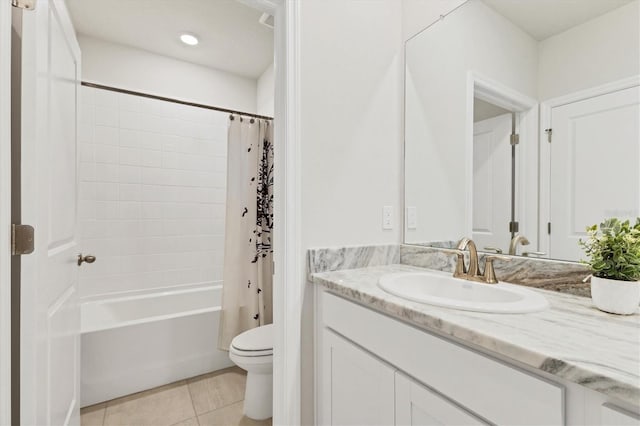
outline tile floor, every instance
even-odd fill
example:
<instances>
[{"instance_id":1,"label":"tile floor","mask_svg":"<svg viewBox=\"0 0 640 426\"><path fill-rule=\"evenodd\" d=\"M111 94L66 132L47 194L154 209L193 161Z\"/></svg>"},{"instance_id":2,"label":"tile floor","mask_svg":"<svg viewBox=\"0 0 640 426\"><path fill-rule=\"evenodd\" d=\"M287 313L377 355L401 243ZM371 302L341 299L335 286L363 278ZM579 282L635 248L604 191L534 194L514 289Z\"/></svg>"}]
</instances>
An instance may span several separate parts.
<instances>
[{"instance_id":1,"label":"tile floor","mask_svg":"<svg viewBox=\"0 0 640 426\"><path fill-rule=\"evenodd\" d=\"M264 426L273 424L271 420L255 421L241 415L246 378L246 372L236 367L232 367L212 373L196 377L81 409L81 426Z\"/></svg>"}]
</instances>

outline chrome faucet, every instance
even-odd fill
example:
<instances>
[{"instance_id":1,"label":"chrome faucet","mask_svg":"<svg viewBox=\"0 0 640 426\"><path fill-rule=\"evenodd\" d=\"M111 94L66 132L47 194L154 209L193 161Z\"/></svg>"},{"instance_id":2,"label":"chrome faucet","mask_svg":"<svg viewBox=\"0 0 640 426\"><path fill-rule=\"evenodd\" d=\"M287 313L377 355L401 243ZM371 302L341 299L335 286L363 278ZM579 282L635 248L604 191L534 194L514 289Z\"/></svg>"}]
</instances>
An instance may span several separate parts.
<instances>
[{"instance_id":1,"label":"chrome faucet","mask_svg":"<svg viewBox=\"0 0 640 426\"><path fill-rule=\"evenodd\" d=\"M509 257L497 255L486 256L484 273L480 274L477 249L475 243L470 239L465 237L460 240L455 251L457 255L457 261L455 270L453 276L459 278L471 281L493 284L498 283L493 265L493 261L497 259L501 260L510 261ZM469 250L469 263L468 270L465 266L463 249Z\"/></svg>"},{"instance_id":2,"label":"chrome faucet","mask_svg":"<svg viewBox=\"0 0 640 426\"><path fill-rule=\"evenodd\" d=\"M508 253L510 255L516 255L517 248L518 244L520 244L524 246L530 244L529 240L523 235L519 234L516 234L511 240Z\"/></svg>"}]
</instances>

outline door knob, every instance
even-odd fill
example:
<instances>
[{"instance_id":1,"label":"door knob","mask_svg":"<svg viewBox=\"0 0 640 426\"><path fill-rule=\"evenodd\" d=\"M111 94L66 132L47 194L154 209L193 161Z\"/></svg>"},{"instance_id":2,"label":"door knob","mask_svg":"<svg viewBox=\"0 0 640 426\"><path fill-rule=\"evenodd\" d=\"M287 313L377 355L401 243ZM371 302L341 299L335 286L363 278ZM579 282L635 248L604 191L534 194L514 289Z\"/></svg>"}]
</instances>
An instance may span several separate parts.
<instances>
[{"instance_id":1,"label":"door knob","mask_svg":"<svg viewBox=\"0 0 640 426\"><path fill-rule=\"evenodd\" d=\"M82 254L78 254L77 262L78 266L81 266L83 262L90 263L94 263L97 257L90 255L83 256Z\"/></svg>"}]
</instances>

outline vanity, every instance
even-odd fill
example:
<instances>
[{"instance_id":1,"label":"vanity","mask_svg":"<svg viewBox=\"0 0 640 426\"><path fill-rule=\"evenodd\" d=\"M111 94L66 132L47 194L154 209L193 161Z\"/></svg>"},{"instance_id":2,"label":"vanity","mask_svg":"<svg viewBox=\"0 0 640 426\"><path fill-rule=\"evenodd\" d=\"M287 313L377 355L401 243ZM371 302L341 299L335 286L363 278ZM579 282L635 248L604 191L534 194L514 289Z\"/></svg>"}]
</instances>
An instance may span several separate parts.
<instances>
[{"instance_id":1,"label":"vanity","mask_svg":"<svg viewBox=\"0 0 640 426\"><path fill-rule=\"evenodd\" d=\"M400 273L442 273L407 265L393 264L365 268L316 273L310 277L315 286L316 425L482 425L491 424L514 425L640 425L640 320L638 316L622 317L605 314L592 307L589 299L545 290L529 289L547 299L550 306L539 312L515 314L501 314L465 311L418 303L385 292L378 284L383 276Z\"/></svg>"}]
</instances>

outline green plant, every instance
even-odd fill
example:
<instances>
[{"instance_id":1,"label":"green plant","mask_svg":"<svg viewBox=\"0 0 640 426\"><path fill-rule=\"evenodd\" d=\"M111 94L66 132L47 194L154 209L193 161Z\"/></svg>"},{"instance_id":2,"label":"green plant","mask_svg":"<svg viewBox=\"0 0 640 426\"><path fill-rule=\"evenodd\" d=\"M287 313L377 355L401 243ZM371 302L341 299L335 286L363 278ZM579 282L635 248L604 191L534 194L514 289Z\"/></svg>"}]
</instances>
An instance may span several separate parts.
<instances>
[{"instance_id":1,"label":"green plant","mask_svg":"<svg viewBox=\"0 0 640 426\"><path fill-rule=\"evenodd\" d=\"M616 218L607 219L599 225L587 227L588 238L586 241L580 240L579 244L584 250L590 260L581 262L589 265L595 277L625 281L640 281L640 216L636 221L635 225L631 225L629 220L621 221Z\"/></svg>"}]
</instances>

